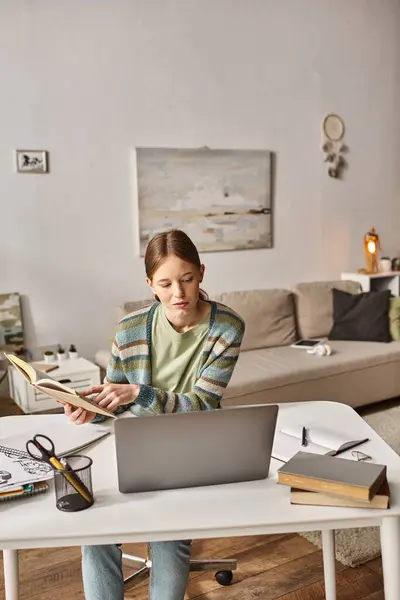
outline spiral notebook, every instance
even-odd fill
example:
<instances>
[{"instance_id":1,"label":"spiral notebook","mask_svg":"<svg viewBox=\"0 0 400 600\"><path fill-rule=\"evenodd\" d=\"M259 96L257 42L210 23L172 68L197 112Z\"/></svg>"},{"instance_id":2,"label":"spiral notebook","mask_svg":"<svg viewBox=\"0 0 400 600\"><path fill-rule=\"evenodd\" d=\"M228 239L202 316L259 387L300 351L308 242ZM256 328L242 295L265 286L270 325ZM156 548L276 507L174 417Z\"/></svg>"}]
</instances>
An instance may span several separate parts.
<instances>
[{"instance_id":1,"label":"spiral notebook","mask_svg":"<svg viewBox=\"0 0 400 600\"><path fill-rule=\"evenodd\" d=\"M20 488L12 490L13 491L0 492L0 502L3 502L30 497L39 494L45 493L49 488L49 484L45 481L40 481L25 485Z\"/></svg>"},{"instance_id":2,"label":"spiral notebook","mask_svg":"<svg viewBox=\"0 0 400 600\"><path fill-rule=\"evenodd\" d=\"M53 478L53 468L46 462L33 460L26 451L26 442L35 434L47 435L54 442L56 455L60 458L77 453L96 442L100 441L111 433L109 429L92 424L77 426L65 419L55 425L50 422L46 424L45 420L38 430L21 433L15 436L0 438L0 493L19 489L24 485L47 480Z\"/></svg>"}]
</instances>

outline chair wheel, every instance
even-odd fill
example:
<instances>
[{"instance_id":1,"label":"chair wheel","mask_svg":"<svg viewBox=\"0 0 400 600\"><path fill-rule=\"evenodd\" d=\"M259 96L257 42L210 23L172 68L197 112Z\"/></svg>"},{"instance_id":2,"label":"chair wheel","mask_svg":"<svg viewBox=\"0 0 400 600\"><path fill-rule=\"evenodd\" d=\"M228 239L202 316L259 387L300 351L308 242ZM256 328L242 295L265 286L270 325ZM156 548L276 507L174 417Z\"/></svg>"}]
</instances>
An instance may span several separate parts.
<instances>
[{"instance_id":1,"label":"chair wheel","mask_svg":"<svg viewBox=\"0 0 400 600\"><path fill-rule=\"evenodd\" d=\"M215 578L218 583L222 586L228 586L232 582L233 576L232 571L219 571L215 574Z\"/></svg>"}]
</instances>

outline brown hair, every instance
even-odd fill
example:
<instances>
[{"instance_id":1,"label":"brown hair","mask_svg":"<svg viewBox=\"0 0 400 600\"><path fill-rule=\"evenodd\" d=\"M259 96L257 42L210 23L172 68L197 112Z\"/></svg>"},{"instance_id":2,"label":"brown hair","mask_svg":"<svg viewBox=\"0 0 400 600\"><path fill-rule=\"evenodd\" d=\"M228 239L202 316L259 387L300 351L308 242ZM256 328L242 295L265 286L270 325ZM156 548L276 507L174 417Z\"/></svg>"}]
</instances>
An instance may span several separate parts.
<instances>
[{"instance_id":1,"label":"brown hair","mask_svg":"<svg viewBox=\"0 0 400 600\"><path fill-rule=\"evenodd\" d=\"M164 261L170 255L174 255L200 269L201 264L197 248L187 234L180 230L176 229L172 229L155 235L149 242L147 246L144 260L145 264L145 269L147 277L151 280L158 269ZM200 300L208 300L208 295L200 288L199 295ZM156 300L159 300L156 295Z\"/></svg>"}]
</instances>

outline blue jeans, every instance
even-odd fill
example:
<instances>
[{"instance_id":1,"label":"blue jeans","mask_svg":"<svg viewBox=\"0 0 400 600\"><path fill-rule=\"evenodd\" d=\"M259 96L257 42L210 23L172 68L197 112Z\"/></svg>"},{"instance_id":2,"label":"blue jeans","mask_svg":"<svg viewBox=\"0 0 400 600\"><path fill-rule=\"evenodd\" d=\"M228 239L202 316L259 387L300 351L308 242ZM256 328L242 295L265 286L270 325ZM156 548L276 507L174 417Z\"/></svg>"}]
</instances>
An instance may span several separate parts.
<instances>
[{"instance_id":1,"label":"blue jeans","mask_svg":"<svg viewBox=\"0 0 400 600\"><path fill-rule=\"evenodd\" d=\"M152 566L150 571L149 600L183 600L189 575L190 565L190 541L173 541L169 542L154 542L149 544ZM82 573L85 596L86 600L124 600L124 588L122 570L122 553L118 545L82 546Z\"/></svg>"}]
</instances>

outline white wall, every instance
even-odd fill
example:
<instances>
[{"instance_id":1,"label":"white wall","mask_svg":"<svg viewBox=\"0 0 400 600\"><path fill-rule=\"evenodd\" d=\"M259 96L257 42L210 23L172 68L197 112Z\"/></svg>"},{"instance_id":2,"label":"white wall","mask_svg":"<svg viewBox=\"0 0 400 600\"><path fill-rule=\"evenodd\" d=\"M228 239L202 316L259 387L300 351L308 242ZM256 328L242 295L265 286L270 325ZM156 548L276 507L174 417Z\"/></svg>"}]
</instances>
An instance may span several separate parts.
<instances>
[{"instance_id":1,"label":"white wall","mask_svg":"<svg viewBox=\"0 0 400 600\"><path fill-rule=\"evenodd\" d=\"M28 346L32 349L59 341L76 343L80 351L90 357L97 348L109 345L107 337L112 334L115 304L128 299L138 299L146 292L142 261L135 253L136 225L130 176L130 152L134 145L236 148L267 148L276 153L275 215L275 248L270 250L203 254L207 266L205 289L215 291L291 285L297 281L338 277L341 271L364 265L361 244L363 233L375 225L386 254L399 254L400 130L400 5L398 0L102 0L0 0L0 194L2 225L0 239L0 292L17 291L24 295L24 313ZM337 111L346 120L350 167L343 181L328 179L320 146L320 124L324 114ZM16 175L13 163L14 148L48 148L52 173L46 176Z\"/></svg>"}]
</instances>

